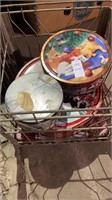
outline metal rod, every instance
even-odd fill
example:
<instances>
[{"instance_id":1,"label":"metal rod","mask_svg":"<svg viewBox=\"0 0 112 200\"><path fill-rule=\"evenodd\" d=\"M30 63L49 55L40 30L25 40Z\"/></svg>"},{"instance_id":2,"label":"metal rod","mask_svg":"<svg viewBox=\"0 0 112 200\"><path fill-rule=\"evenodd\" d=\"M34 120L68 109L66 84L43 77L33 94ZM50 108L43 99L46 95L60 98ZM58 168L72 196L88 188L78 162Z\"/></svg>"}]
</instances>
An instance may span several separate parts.
<instances>
[{"instance_id":1,"label":"metal rod","mask_svg":"<svg viewBox=\"0 0 112 200\"><path fill-rule=\"evenodd\" d=\"M112 83L109 88L107 90L103 97L104 99L110 92L112 87Z\"/></svg>"},{"instance_id":2,"label":"metal rod","mask_svg":"<svg viewBox=\"0 0 112 200\"><path fill-rule=\"evenodd\" d=\"M15 35L13 29L13 28L11 24L11 21L12 19L9 12L9 9L7 7L7 12L10 23L9 22L10 30L12 35L13 43L16 47L18 50L19 48L18 43L16 39L17 38L13 36ZM12 21L12 23L13 23L13 22Z\"/></svg>"},{"instance_id":3,"label":"metal rod","mask_svg":"<svg viewBox=\"0 0 112 200\"><path fill-rule=\"evenodd\" d=\"M52 9L54 8L50 9L51 8L47 9L37 9L33 10L35 9L27 10L23 10L24 13L27 13L36 12L34 11L39 12L48 12L57 11L72 10L77 10L81 9L79 10L83 9L82 10L86 9L87 7L77 7L73 8L75 7L65 8L66 7L62 8L56 8ZM10 13L10 14L14 14L21 13L21 10L16 10L18 11L11 11L7 12L9 11L0 12L3 14ZM89 9L98 9L101 7L97 6L91 6L87 8ZM102 6L102 8L110 8L110 6Z\"/></svg>"},{"instance_id":4,"label":"metal rod","mask_svg":"<svg viewBox=\"0 0 112 200\"><path fill-rule=\"evenodd\" d=\"M58 109L60 110L42 110L44 111L40 110L29 112L8 112L0 113L2 115L7 114L5 115L10 115L13 114L11 115L24 114L33 114L46 113L50 113L48 112L52 113L56 113L61 112L62 113L66 111L67 112L82 111L94 111L98 110L96 111L101 110L112 110L112 107L103 107L99 108L76 108L71 110L71 109L64 110Z\"/></svg>"},{"instance_id":5,"label":"metal rod","mask_svg":"<svg viewBox=\"0 0 112 200\"><path fill-rule=\"evenodd\" d=\"M29 138L23 131L22 133L27 140L32 144L34 143L29 139Z\"/></svg>"},{"instance_id":6,"label":"metal rod","mask_svg":"<svg viewBox=\"0 0 112 200\"><path fill-rule=\"evenodd\" d=\"M0 93L1 95L2 85L5 71L5 64L6 60L7 50L8 44L6 42L5 47L5 51L3 57L4 55L3 59L2 70L1 76L0 89Z\"/></svg>"},{"instance_id":7,"label":"metal rod","mask_svg":"<svg viewBox=\"0 0 112 200\"><path fill-rule=\"evenodd\" d=\"M44 117L36 117L38 121L39 120L45 120L48 119L46 120L50 119L48 120L57 119L61 119L76 118L85 118L96 117L100 117L104 116L105 117L110 117L108 116L112 117L112 113L104 114L96 114L92 113L94 114L88 114L81 116L83 115L79 115L67 116L58 116L46 117L48 118ZM10 118L6 119L0 119L0 122L15 121L23 121L24 122L26 120L34 121L34 117L33 119L31 118L19 118L11 119L13 118Z\"/></svg>"},{"instance_id":8,"label":"metal rod","mask_svg":"<svg viewBox=\"0 0 112 200\"><path fill-rule=\"evenodd\" d=\"M41 130L40 133L49 133L47 134L51 133L56 132L55 134L59 132L68 132L81 131L94 130L98 129L96 130L110 129L112 128L112 126L107 126L105 127L83 127L79 128L81 127L77 128L79 127L72 129L61 129L51 130L53 129L45 130ZM32 133L32 134L35 133L39 132L37 131L39 130L34 130L33 133L32 132L33 131L28 130L24 130L24 132L22 131L24 134L27 133ZM18 133L18 131L7 131L5 132L9 134L10 132L11 134Z\"/></svg>"},{"instance_id":9,"label":"metal rod","mask_svg":"<svg viewBox=\"0 0 112 200\"><path fill-rule=\"evenodd\" d=\"M22 114L20 115L24 114L28 115L26 114L33 114L46 113L50 113L48 112L52 113L56 112L55 113L61 112L62 113L66 111L64 110L43 110L45 111L37 110L39 111L25 112L8 112L0 113L2 115L15 115ZM112 107L103 107L99 108L89 108L83 109L85 108L79 109L74 109L70 110L72 109L67 109L66 112L71 112L80 111L78 112L83 111L94 111L98 110L96 111L105 110L110 110L108 111L112 110ZM43 117L46 119L47 119L47 117ZM84 113L83 116L85 116ZM94 115L92 114L91 114L92 116ZM78 117L80 116L79 114ZM64 117L63 115L62 118Z\"/></svg>"},{"instance_id":10,"label":"metal rod","mask_svg":"<svg viewBox=\"0 0 112 200\"><path fill-rule=\"evenodd\" d=\"M39 41L38 34L37 33L34 29L28 22L25 17L25 16L23 12L23 8L21 6L21 10L24 22L29 26L27 27L31 27L29 28L34 32L37 37L37 39L39 51L41 51L41 49ZM27 35L27 37L28 37L28 36Z\"/></svg>"},{"instance_id":11,"label":"metal rod","mask_svg":"<svg viewBox=\"0 0 112 200\"><path fill-rule=\"evenodd\" d=\"M104 84L105 83L108 77L111 72L112 68L112 64L110 64L110 68L107 74L103 80Z\"/></svg>"},{"instance_id":12,"label":"metal rod","mask_svg":"<svg viewBox=\"0 0 112 200\"><path fill-rule=\"evenodd\" d=\"M15 5L15 7L24 6L28 6L43 5L47 5L52 4L50 5L55 4L60 4L67 3L65 4L70 3L84 2L81 0L69 0L68 2L66 1L57 1L59 2L55 1L50 2L44 1L46 2L37 1L39 2L28 3L14 4L0 5L0 8L10 7L14 7ZM106 2L110 2L111 4L111 0L98 0L99 2L103 2L101 3ZM92 3L93 2L98 2L94 0L91 0ZM90 1L90 0L86 0L86 2L90 2Z\"/></svg>"},{"instance_id":13,"label":"metal rod","mask_svg":"<svg viewBox=\"0 0 112 200\"><path fill-rule=\"evenodd\" d=\"M14 72L12 71L10 66L7 60L6 61L6 65L8 69L13 80L15 79ZM14 68L13 67L13 69L14 69Z\"/></svg>"},{"instance_id":14,"label":"metal rod","mask_svg":"<svg viewBox=\"0 0 112 200\"><path fill-rule=\"evenodd\" d=\"M23 34L26 40L27 45L30 57L32 56L31 50L28 43L28 39L27 36L21 28L13 21L11 16L10 13L9 9L7 9L8 11L9 16L10 20L15 27Z\"/></svg>"},{"instance_id":15,"label":"metal rod","mask_svg":"<svg viewBox=\"0 0 112 200\"><path fill-rule=\"evenodd\" d=\"M88 138L90 137L86 138L79 138L72 136L70 139L70 142L74 142L78 143L76 142L85 143L87 144L91 142L92 143L94 142L99 144L103 141L105 141L105 143L112 140L111 139L109 136L98 137L100 138L96 137L98 138ZM37 144L44 145L42 144L49 145L56 144L56 140L55 142L54 138L50 138L50 139L46 137L48 139L44 140L39 140L33 141L33 144ZM58 144L61 144L68 143L68 139L70 138L61 138L62 139L57 138ZM30 144L25 141L18 141L19 144L21 144L21 143L25 145L29 145Z\"/></svg>"}]
</instances>

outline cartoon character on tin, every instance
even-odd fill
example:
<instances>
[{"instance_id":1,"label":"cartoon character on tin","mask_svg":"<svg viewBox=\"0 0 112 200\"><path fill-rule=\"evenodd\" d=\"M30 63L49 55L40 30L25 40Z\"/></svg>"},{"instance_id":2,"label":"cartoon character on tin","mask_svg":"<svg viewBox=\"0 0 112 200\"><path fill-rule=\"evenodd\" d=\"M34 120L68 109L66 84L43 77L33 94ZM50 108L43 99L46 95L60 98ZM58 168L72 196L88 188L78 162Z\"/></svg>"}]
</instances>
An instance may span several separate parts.
<instances>
[{"instance_id":1,"label":"cartoon character on tin","mask_svg":"<svg viewBox=\"0 0 112 200\"><path fill-rule=\"evenodd\" d=\"M60 79L68 80L76 78L83 78L83 77L87 78L99 73L102 69L101 68L106 66L106 65L108 61L108 51L106 45L96 36L86 32L77 31L73 32L68 32L55 37L50 44L51 48L46 54L48 62L48 66L52 66L51 67ZM77 66L76 63L80 64L79 65L79 74L76 74L75 66ZM74 62L74 67L73 65Z\"/></svg>"},{"instance_id":2,"label":"cartoon character on tin","mask_svg":"<svg viewBox=\"0 0 112 200\"><path fill-rule=\"evenodd\" d=\"M108 61L108 54L107 49L103 43L103 42L99 40L96 36L92 36L92 35L88 37L89 38L77 47L75 48L81 51L79 55L75 55L75 50L70 52L69 53L71 61L75 60L73 61L81 60L81 61L85 74L86 77L94 75L93 74L93 70L98 69L96 68L104 67ZM76 77L75 76L73 69L72 63L66 62L60 62L57 69L58 73L58 76L63 79L68 80ZM73 52L74 51L74 54L73 53Z\"/></svg>"}]
</instances>

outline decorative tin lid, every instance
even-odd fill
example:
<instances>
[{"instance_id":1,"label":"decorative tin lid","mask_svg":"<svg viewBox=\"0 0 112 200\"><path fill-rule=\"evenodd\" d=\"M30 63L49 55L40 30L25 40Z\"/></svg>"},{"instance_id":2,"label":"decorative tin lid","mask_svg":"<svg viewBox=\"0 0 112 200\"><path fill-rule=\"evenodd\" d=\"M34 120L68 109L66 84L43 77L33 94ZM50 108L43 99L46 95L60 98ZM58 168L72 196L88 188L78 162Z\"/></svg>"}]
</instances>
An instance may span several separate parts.
<instances>
[{"instance_id":1,"label":"decorative tin lid","mask_svg":"<svg viewBox=\"0 0 112 200\"><path fill-rule=\"evenodd\" d=\"M104 75L108 70L110 66L110 51L108 45L104 39L100 36L97 34L87 30L83 29L69 29L71 30L67 30L61 31L55 34L48 39L43 46L41 53L41 58L42 64L46 71L52 76L58 80L64 83L75 84L82 84L91 82Z\"/></svg>"},{"instance_id":2,"label":"decorative tin lid","mask_svg":"<svg viewBox=\"0 0 112 200\"><path fill-rule=\"evenodd\" d=\"M62 103L63 99L63 92L59 83L53 78L48 75L44 74L40 75L37 71L36 73L33 73L24 75L13 81L6 91L5 99L5 103L7 108L9 112L25 112L39 111L59 109ZM24 119L26 118L29 120L23 120L26 122L31 122L29 123L35 122L33 114L18 114L13 116ZM55 113L39 113L34 115L37 117L47 117L52 115ZM31 118L32 120L29 119Z\"/></svg>"}]
</instances>

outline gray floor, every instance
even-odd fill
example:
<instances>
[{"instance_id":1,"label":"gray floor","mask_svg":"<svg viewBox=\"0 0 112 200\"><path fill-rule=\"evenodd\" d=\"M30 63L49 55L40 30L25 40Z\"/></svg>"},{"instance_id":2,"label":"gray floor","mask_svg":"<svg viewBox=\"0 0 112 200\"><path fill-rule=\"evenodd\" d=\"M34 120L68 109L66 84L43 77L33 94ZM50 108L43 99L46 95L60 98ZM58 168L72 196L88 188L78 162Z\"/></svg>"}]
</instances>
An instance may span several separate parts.
<instances>
[{"instance_id":1,"label":"gray floor","mask_svg":"<svg viewBox=\"0 0 112 200\"><path fill-rule=\"evenodd\" d=\"M26 181L22 183L22 169L14 154L15 154L14 148L9 142L2 145L2 152L0 149L0 189L4 184L3 193L5 195L0 194L2 200L18 200L24 199L37 200L100 200L112 200L112 171L111 148L111 142L107 141L101 142L81 143L76 143L56 145L36 145L21 146L21 153L24 159L24 164L26 177ZM17 180L18 178L21 183L19 188Z\"/></svg>"}]
</instances>

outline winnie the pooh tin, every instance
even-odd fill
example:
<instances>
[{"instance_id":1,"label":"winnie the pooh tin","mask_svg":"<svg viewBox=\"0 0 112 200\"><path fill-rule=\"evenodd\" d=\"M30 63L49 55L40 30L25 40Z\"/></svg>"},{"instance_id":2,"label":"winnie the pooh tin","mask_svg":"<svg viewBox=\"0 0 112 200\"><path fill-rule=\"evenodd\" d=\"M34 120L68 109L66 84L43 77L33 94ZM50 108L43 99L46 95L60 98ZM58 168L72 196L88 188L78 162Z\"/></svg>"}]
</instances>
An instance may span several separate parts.
<instances>
[{"instance_id":1,"label":"winnie the pooh tin","mask_svg":"<svg viewBox=\"0 0 112 200\"><path fill-rule=\"evenodd\" d=\"M60 82L64 90L66 90L71 91L70 87L73 88L72 90L76 91L89 85L89 84L93 85L95 81L96 81L102 77L109 70L110 64L110 49L107 43L102 37L97 34L87 30L83 29L70 29L68 30L64 30L57 33L51 36L45 43L42 48L41 54L41 58L42 64L47 73L48 73ZM69 89L66 88L69 86ZM86 93L88 90L87 88ZM94 86L93 89L95 89Z\"/></svg>"}]
</instances>

